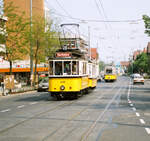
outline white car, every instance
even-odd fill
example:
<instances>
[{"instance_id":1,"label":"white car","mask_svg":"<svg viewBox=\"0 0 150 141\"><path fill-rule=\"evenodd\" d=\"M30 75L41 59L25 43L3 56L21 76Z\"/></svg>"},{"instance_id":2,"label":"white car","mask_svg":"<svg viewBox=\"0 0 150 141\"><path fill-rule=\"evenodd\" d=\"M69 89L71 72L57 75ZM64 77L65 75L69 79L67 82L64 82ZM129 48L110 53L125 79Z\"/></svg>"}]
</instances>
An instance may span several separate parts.
<instances>
[{"instance_id":1,"label":"white car","mask_svg":"<svg viewBox=\"0 0 150 141\"><path fill-rule=\"evenodd\" d=\"M133 80L133 84L135 84L140 83L144 85L144 78L141 76L134 76Z\"/></svg>"},{"instance_id":2,"label":"white car","mask_svg":"<svg viewBox=\"0 0 150 141\"><path fill-rule=\"evenodd\" d=\"M44 91L48 91L49 86L48 79L49 78L47 78L43 79L38 85L38 87L37 91L39 92Z\"/></svg>"}]
</instances>

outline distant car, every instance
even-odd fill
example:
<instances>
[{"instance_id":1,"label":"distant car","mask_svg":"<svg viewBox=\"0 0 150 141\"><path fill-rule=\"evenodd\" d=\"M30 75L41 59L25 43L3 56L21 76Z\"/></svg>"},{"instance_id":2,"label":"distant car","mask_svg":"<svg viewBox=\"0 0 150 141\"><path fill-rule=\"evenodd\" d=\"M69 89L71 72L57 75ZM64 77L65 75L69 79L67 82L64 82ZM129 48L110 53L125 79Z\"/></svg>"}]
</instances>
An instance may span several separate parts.
<instances>
[{"instance_id":1,"label":"distant car","mask_svg":"<svg viewBox=\"0 0 150 141\"><path fill-rule=\"evenodd\" d=\"M135 84L140 83L144 85L144 78L141 76L134 76L133 80L133 84Z\"/></svg>"},{"instance_id":2,"label":"distant car","mask_svg":"<svg viewBox=\"0 0 150 141\"><path fill-rule=\"evenodd\" d=\"M39 92L44 91L48 91L49 86L48 79L49 78L45 78L43 79L39 82L37 91Z\"/></svg>"},{"instance_id":3,"label":"distant car","mask_svg":"<svg viewBox=\"0 0 150 141\"><path fill-rule=\"evenodd\" d=\"M136 73L132 74L130 76L133 80L135 76L136 77L142 76L140 74Z\"/></svg>"}]
</instances>

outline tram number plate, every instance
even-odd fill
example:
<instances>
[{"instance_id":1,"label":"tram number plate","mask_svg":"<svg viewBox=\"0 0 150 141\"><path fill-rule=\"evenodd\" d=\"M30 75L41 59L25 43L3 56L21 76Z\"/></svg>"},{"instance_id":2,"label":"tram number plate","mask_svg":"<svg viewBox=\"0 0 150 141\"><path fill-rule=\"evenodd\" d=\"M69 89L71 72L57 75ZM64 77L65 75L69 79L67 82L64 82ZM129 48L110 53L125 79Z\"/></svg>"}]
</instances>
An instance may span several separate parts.
<instances>
[{"instance_id":1,"label":"tram number plate","mask_svg":"<svg viewBox=\"0 0 150 141\"><path fill-rule=\"evenodd\" d=\"M65 83L65 81L60 81L60 83Z\"/></svg>"}]
</instances>

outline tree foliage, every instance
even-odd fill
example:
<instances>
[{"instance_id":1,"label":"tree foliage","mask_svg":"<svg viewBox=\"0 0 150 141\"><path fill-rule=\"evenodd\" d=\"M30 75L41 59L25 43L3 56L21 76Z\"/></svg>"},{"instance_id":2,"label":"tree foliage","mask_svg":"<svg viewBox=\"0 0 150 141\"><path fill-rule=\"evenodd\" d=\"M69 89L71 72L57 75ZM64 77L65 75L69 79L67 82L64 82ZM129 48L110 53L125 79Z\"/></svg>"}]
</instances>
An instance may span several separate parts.
<instances>
[{"instance_id":1,"label":"tree foliage","mask_svg":"<svg viewBox=\"0 0 150 141\"><path fill-rule=\"evenodd\" d=\"M150 35L150 17L146 15L143 15L143 19L145 24L145 29L146 27L145 32L149 37Z\"/></svg>"},{"instance_id":2,"label":"tree foliage","mask_svg":"<svg viewBox=\"0 0 150 141\"><path fill-rule=\"evenodd\" d=\"M43 62L45 62L47 57L48 58L51 57L56 50L57 49L59 48L58 33L54 27L53 22L48 22L42 17L35 17L33 18L32 27L32 33L30 34L28 34L28 39L31 40L32 44L33 53L32 51L33 56L35 72L34 73L34 80L33 84L35 84L36 73L37 64Z\"/></svg>"},{"instance_id":3,"label":"tree foliage","mask_svg":"<svg viewBox=\"0 0 150 141\"><path fill-rule=\"evenodd\" d=\"M103 71L106 65L103 61L100 61L99 64L99 70L102 71Z\"/></svg>"},{"instance_id":4,"label":"tree foliage","mask_svg":"<svg viewBox=\"0 0 150 141\"><path fill-rule=\"evenodd\" d=\"M142 54L138 55L136 59L133 63L133 64L130 65L128 69L129 72L138 73L143 74L144 73L148 73L149 71L148 61L148 57L146 53L140 53Z\"/></svg>"},{"instance_id":5,"label":"tree foliage","mask_svg":"<svg viewBox=\"0 0 150 141\"><path fill-rule=\"evenodd\" d=\"M25 39L24 41L26 34L28 22L27 24L26 19L23 18L24 13L17 12L18 8L12 5L14 4L11 1L10 3L6 3L4 9L4 14L3 16L7 17L8 20L7 21L4 25L4 22L1 26L1 32L3 32L3 34L1 34L1 42L5 43L6 47L5 48L5 53L4 55L5 59L9 61L10 63L10 73L12 73L12 63L13 61L22 59L22 56L28 53L28 49L26 45L27 43ZM1 8L3 8L2 6Z\"/></svg>"}]
</instances>

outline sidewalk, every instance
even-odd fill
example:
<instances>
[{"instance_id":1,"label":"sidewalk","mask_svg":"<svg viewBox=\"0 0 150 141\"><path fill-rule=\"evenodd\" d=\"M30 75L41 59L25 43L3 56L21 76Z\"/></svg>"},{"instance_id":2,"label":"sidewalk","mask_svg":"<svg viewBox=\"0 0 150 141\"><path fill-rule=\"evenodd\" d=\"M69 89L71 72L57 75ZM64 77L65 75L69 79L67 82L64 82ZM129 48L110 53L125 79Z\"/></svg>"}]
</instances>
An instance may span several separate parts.
<instances>
[{"instance_id":1,"label":"sidewalk","mask_svg":"<svg viewBox=\"0 0 150 141\"><path fill-rule=\"evenodd\" d=\"M31 91L35 91L35 88L30 86L27 86L25 87L13 89L11 94L7 94L9 95L13 95L16 94L23 93ZM4 96L2 94L2 88L0 86L0 96Z\"/></svg>"}]
</instances>

